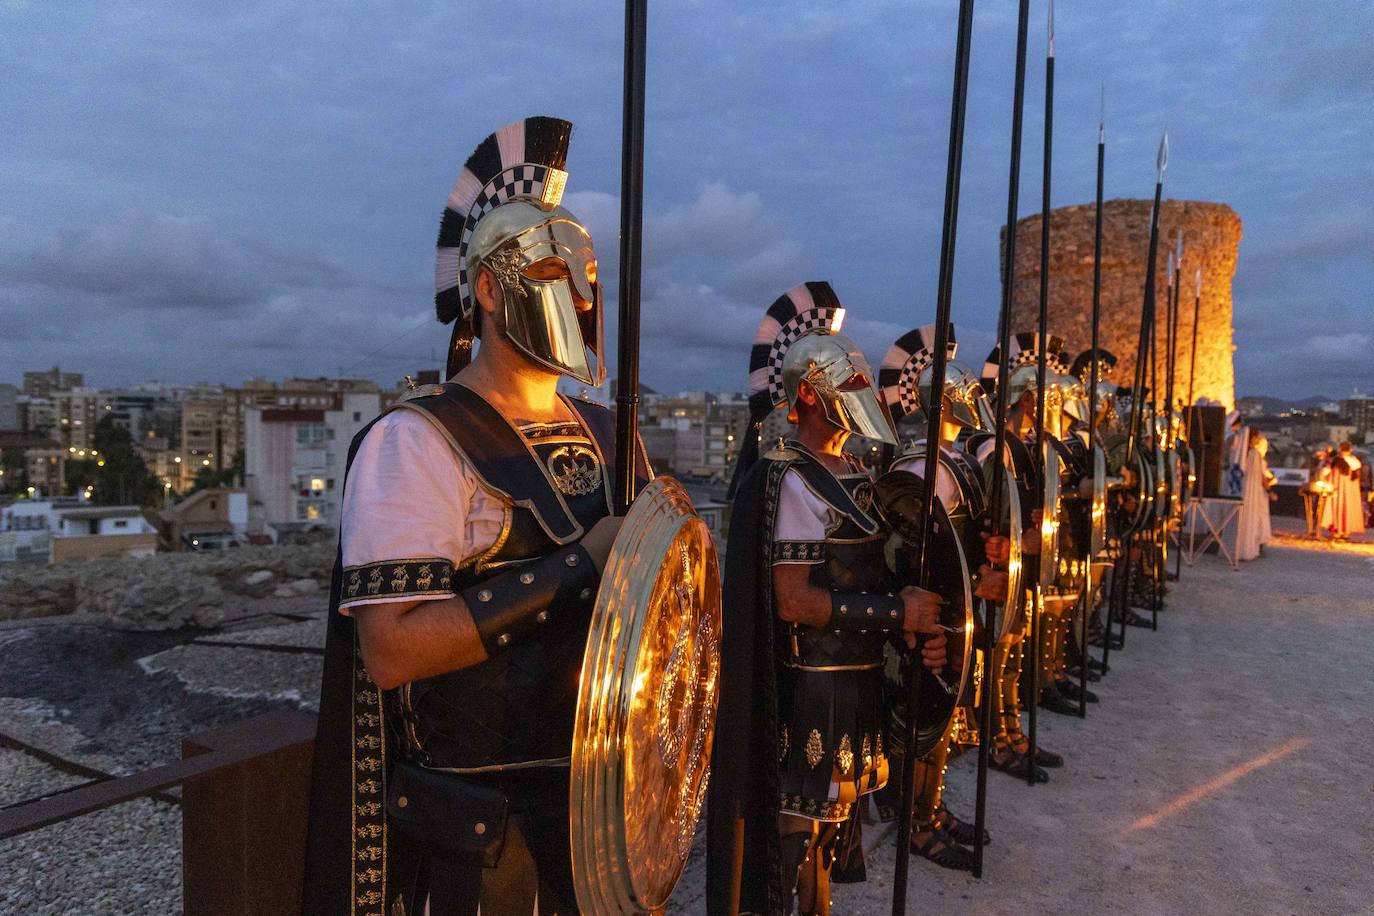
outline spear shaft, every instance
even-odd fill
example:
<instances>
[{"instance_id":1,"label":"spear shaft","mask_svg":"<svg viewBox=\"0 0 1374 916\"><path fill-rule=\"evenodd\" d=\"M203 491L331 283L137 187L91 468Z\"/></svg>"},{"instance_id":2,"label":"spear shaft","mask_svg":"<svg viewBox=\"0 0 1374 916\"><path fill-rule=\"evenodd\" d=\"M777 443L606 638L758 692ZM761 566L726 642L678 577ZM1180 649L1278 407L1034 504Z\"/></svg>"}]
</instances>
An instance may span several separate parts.
<instances>
[{"instance_id":1,"label":"spear shaft","mask_svg":"<svg viewBox=\"0 0 1374 916\"><path fill-rule=\"evenodd\" d=\"M1167 133L1162 140L1157 158L1157 178L1151 219L1144 292L1132 391L1132 412L1128 432L1126 467L1131 468L1139 438L1144 401L1140 391L1144 385L1144 360L1147 356L1150 332L1153 320L1156 285L1155 276L1158 248L1159 215L1162 193L1162 176L1167 163Z\"/></svg>"},{"instance_id":2,"label":"spear shaft","mask_svg":"<svg viewBox=\"0 0 1374 916\"><path fill-rule=\"evenodd\" d=\"M996 391L995 430L988 517L994 526L1001 525L1003 483L1005 475L1004 454L1006 446L1007 388L1009 366L1005 356L1010 346L1012 294L1017 235L1016 220L1019 207L1019 187L1029 11L1029 0L1019 0L1018 27L1010 151L1007 212L1001 307L999 317L999 352L1004 355L998 367L998 380ZM985 614L983 632L983 700L980 719L975 822L975 861L973 876L982 878L988 766L992 726L993 692L999 688L989 676L997 637L993 630L991 614ZM1021 518L1010 519L1010 525L1021 525ZM1004 605L1003 614L1010 613L1011 608ZM1008 594L1008 606L1015 599Z\"/></svg>"},{"instance_id":3,"label":"spear shaft","mask_svg":"<svg viewBox=\"0 0 1374 916\"><path fill-rule=\"evenodd\" d=\"M939 272L932 371L932 392L937 391L928 407L927 450L922 498L923 520L914 550L921 588L929 587L930 571L926 557L934 526L944 377L947 359L957 227L974 0L961 0L959 9ZM902 804L898 831L892 905L893 916L905 916L911 854L910 845L914 812L917 751L922 684L926 672L921 657L922 639L917 644L905 661L907 685L907 730L903 763Z\"/></svg>"},{"instance_id":4,"label":"spear shaft","mask_svg":"<svg viewBox=\"0 0 1374 916\"><path fill-rule=\"evenodd\" d=\"M1187 424L1186 428L1191 448L1191 434L1193 425L1194 399L1194 388L1198 326L1202 280L1202 270L1198 267L1196 275L1196 287L1191 336L1189 378L1187 402L1188 402Z\"/></svg>"},{"instance_id":5,"label":"spear shaft","mask_svg":"<svg viewBox=\"0 0 1374 916\"><path fill-rule=\"evenodd\" d=\"M1101 276L1103 230L1103 210L1105 155L1105 86L1102 92L1102 99L1097 150L1091 331L1088 449L1089 458L1095 469L1097 442L1097 405L1100 368L1099 349L1100 344ZM1088 642L1088 618L1092 608L1091 570L1097 558L1092 554L1090 537L1089 576L1089 588L1085 590L1085 606L1082 614L1079 641L1081 652L1079 718L1086 718L1089 651ZM1109 632L1104 638L1104 646L1111 641ZM1104 674L1106 649L1104 648ZM1108 631L1111 625L1108 616Z\"/></svg>"},{"instance_id":6,"label":"spear shaft","mask_svg":"<svg viewBox=\"0 0 1374 916\"><path fill-rule=\"evenodd\" d=\"M647 21L647 0L626 0L625 8L619 292L615 480L614 505L616 514L624 516L636 496L635 461L639 395L639 359L645 93L645 60Z\"/></svg>"},{"instance_id":7,"label":"spear shaft","mask_svg":"<svg viewBox=\"0 0 1374 916\"><path fill-rule=\"evenodd\" d=\"M1049 6L1049 37L1046 61L1042 194L1037 363L1036 440L1041 476L1057 472L1057 460L1046 435L1045 418L1047 371L1049 263L1053 119L1054 51L1053 0ZM1027 752L1027 784L1035 786L1037 769L1034 763L1037 750L1037 712L1039 703L1041 655L1040 642L1042 620L1044 583L1038 575L1030 622L1029 653L1032 660L1029 683L1029 744ZM1046 516L1057 508L1043 505L1044 484L1042 478L1041 495L1041 557L1040 570L1044 571L1043 552L1046 548L1043 535L1049 520Z\"/></svg>"},{"instance_id":8,"label":"spear shaft","mask_svg":"<svg viewBox=\"0 0 1374 916\"><path fill-rule=\"evenodd\" d=\"M1161 577L1167 570L1167 552L1169 532L1173 517L1178 452L1173 408L1178 344L1178 329L1181 300L1183 237L1181 231L1178 240L1173 287L1173 297L1168 317L1166 403L1167 445L1166 454L1166 508L1161 550L1163 558Z\"/></svg>"}]
</instances>

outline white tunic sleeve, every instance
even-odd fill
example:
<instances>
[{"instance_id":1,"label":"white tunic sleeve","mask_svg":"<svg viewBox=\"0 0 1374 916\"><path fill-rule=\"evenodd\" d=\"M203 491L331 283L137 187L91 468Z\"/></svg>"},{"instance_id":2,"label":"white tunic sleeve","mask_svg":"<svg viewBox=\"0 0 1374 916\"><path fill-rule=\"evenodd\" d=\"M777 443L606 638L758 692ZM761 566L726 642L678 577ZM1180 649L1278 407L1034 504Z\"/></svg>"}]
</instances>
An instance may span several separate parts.
<instances>
[{"instance_id":1,"label":"white tunic sleeve","mask_svg":"<svg viewBox=\"0 0 1374 916\"><path fill-rule=\"evenodd\" d=\"M781 482L777 515L774 528L771 563L817 564L824 561L824 544L830 531L838 525L840 520L838 513L807 487L800 472L790 468Z\"/></svg>"},{"instance_id":2,"label":"white tunic sleeve","mask_svg":"<svg viewBox=\"0 0 1374 916\"><path fill-rule=\"evenodd\" d=\"M428 419L409 409L399 409L381 418L365 435L347 475L341 515L341 543L344 580L340 608L343 612L363 604L438 599L454 596L450 576L491 547L502 532L506 510L501 497L482 486L468 460L454 450Z\"/></svg>"}]
</instances>

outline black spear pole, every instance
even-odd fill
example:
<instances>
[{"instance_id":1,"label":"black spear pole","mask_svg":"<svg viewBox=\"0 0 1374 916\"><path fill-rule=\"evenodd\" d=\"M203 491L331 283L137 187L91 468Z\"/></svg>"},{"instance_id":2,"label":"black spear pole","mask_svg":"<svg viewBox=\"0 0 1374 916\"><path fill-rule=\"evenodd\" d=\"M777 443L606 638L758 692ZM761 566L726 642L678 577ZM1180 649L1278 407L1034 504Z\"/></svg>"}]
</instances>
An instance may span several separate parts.
<instances>
[{"instance_id":1,"label":"black spear pole","mask_svg":"<svg viewBox=\"0 0 1374 916\"><path fill-rule=\"evenodd\" d=\"M1097 201L1095 219L1093 322L1092 399L1091 411L1094 423L1090 428L1090 436L1095 436L1097 412L1096 407L1097 388L1100 383L1100 362L1098 358L1100 319L1101 265L1105 148L1105 86L1102 95L1102 117L1100 121L1097 180ZM1106 608L1103 635L1102 670L1104 675L1110 670L1108 662L1112 638L1113 611L1116 605L1117 581L1115 567L1111 586L1106 595Z\"/></svg>"},{"instance_id":2,"label":"black spear pole","mask_svg":"<svg viewBox=\"0 0 1374 916\"><path fill-rule=\"evenodd\" d=\"M1158 462L1154 461L1153 451L1158 450L1160 446L1158 431L1159 427L1159 395L1157 366L1158 358L1158 332L1155 308L1152 304L1149 340L1150 393L1151 416L1149 441L1153 444L1150 458L1158 473ZM1151 523L1151 533L1152 549L1149 558L1151 629L1158 630L1158 611L1161 598L1159 590L1157 557L1158 549L1161 481L1155 479L1152 494L1154 513ZM1167 305L1172 292L1166 288L1166 321L1167 317Z\"/></svg>"},{"instance_id":3,"label":"black spear pole","mask_svg":"<svg viewBox=\"0 0 1374 916\"><path fill-rule=\"evenodd\" d=\"M996 424L988 516L992 525L1001 526L1003 482L1005 476L1004 455L1006 433L1008 362L1005 357L1010 344L1012 282L1016 249L1016 220L1019 207L1019 182L1029 10L1029 0L1020 0L1019 7L1005 245L1001 307L999 317L999 351L1003 356L998 368L995 420ZM982 878L987 789L987 780L992 728L993 697L999 688L990 675L997 637L990 614L985 612L983 632L983 693L979 729L979 747L975 817L974 877ZM1011 518L1010 525L1021 525L1021 518ZM1011 610L1004 606L1003 615ZM1008 603L1015 598L1008 594Z\"/></svg>"},{"instance_id":4,"label":"black spear pole","mask_svg":"<svg viewBox=\"0 0 1374 916\"><path fill-rule=\"evenodd\" d=\"M1043 505L1043 476L1057 472L1057 457L1052 463L1053 449L1049 447L1045 429L1046 386L1047 382L1048 301L1053 115L1054 47L1053 0L1049 8L1045 95L1042 193L1037 362L1036 437L1037 455L1042 476L1039 568L1044 571L1043 553L1046 547L1043 534L1050 520L1045 516L1056 508ZM1037 711L1039 703L1041 654L1040 641L1043 605L1043 584L1038 570L1030 621L1029 736L1027 778L1028 785L1036 785Z\"/></svg>"},{"instance_id":5,"label":"black spear pole","mask_svg":"<svg viewBox=\"0 0 1374 916\"><path fill-rule=\"evenodd\" d=\"M1139 442L1144 404L1145 360L1149 358L1149 345L1154 316L1159 219L1162 191L1162 177L1167 164L1167 131L1162 138L1157 156L1157 179L1151 216L1147 263L1138 340L1133 378L1131 419L1128 428L1127 450L1125 468L1137 477L1140 497L1145 498L1145 479L1142 466L1138 473L1135 464L1136 452ZM1131 557L1134 547L1141 542L1140 531L1133 531L1125 545L1125 572L1122 585L1121 641L1124 647L1127 617L1130 613L1129 590L1133 567Z\"/></svg>"},{"instance_id":6,"label":"black spear pole","mask_svg":"<svg viewBox=\"0 0 1374 916\"><path fill-rule=\"evenodd\" d=\"M1198 326L1202 280L1202 271L1199 266L1196 273L1196 279L1195 298L1191 334L1189 380L1187 400L1188 404L1188 411L1186 415L1186 434L1191 442L1191 433L1193 426L1194 398L1194 387Z\"/></svg>"},{"instance_id":7,"label":"black spear pole","mask_svg":"<svg viewBox=\"0 0 1374 916\"><path fill-rule=\"evenodd\" d=\"M1167 132L1162 138L1157 157L1157 178L1151 220L1145 282L1132 393L1132 412L1128 432L1126 468L1132 470L1132 463L1138 443L1144 402L1141 391L1144 385L1144 361L1146 357L1153 314L1156 286L1155 275L1157 262L1159 215L1162 193L1162 177L1167 164Z\"/></svg>"},{"instance_id":8,"label":"black spear pole","mask_svg":"<svg viewBox=\"0 0 1374 916\"><path fill-rule=\"evenodd\" d=\"M959 9L941 245L939 265L931 390L942 393L947 357L958 213L974 0L961 0ZM922 641L919 637L906 659L907 701L907 724L903 760L901 808L898 831L892 907L892 916L905 916L911 851L910 844L914 811L919 718L924 668L921 658ZM928 411L927 450L922 498L923 521L915 548L915 555L921 588L929 587L930 571L926 558L934 522L934 504L938 469L942 396L931 396Z\"/></svg>"},{"instance_id":9,"label":"black spear pole","mask_svg":"<svg viewBox=\"0 0 1374 916\"><path fill-rule=\"evenodd\" d=\"M1193 379L1198 367L1198 313L1202 308L1202 268L1198 268L1197 279L1197 284L1194 288L1193 301L1193 342L1189 347L1189 408L1183 416L1184 422L1184 434L1189 440L1189 449L1193 448L1193 414L1196 408L1193 407Z\"/></svg>"},{"instance_id":10,"label":"black spear pole","mask_svg":"<svg viewBox=\"0 0 1374 916\"><path fill-rule=\"evenodd\" d=\"M1166 479L1166 519L1162 547L1163 555L1161 579L1167 578L1167 563L1169 531L1173 518L1174 498L1177 492L1176 481L1178 474L1178 450L1176 440L1177 430L1174 423L1174 395L1178 345L1178 329L1181 300L1183 237L1181 231L1178 238L1173 287L1173 300L1169 315L1167 359L1166 404L1167 441L1168 445L1166 469L1170 472Z\"/></svg>"},{"instance_id":11,"label":"black spear pole","mask_svg":"<svg viewBox=\"0 0 1374 916\"><path fill-rule=\"evenodd\" d=\"M619 302L615 479L614 503L616 514L625 515L637 493L635 470L639 392L639 360L645 94L645 59L647 20L647 0L626 0L625 11L620 245L619 256Z\"/></svg>"},{"instance_id":12,"label":"black spear pole","mask_svg":"<svg viewBox=\"0 0 1374 916\"><path fill-rule=\"evenodd\" d=\"M1190 457L1196 459L1193 452L1191 434L1194 427L1194 380L1202 274L1201 268L1197 268L1196 283L1189 356L1190 360L1186 406L1183 415L1184 426L1182 436ZM1181 576L1183 527L1183 521L1180 522L1179 549L1176 553L1175 576ZM1188 481L1190 502L1196 495L1192 488L1196 485L1196 481L1190 477ZM1190 469L1196 465L1191 461L1183 470L1183 474L1190 474ZM1189 507L1185 506L1184 511L1186 520Z\"/></svg>"},{"instance_id":13,"label":"black spear pole","mask_svg":"<svg viewBox=\"0 0 1374 916\"><path fill-rule=\"evenodd\" d=\"M1088 453L1095 468L1097 443L1097 402L1100 367L1099 358L1101 278L1105 152L1105 85L1102 90L1097 151L1091 329ZM1088 671L1089 665L1088 629L1089 615L1095 610L1092 604L1092 587L1085 590L1085 605L1081 620L1079 639L1081 654L1079 716L1086 719ZM1097 558L1091 551L1090 538L1089 581L1091 586L1091 571ZM1104 647L1110 640L1109 631L1104 637ZM1106 669L1104 648L1103 673ZM1108 631L1111 625L1108 616Z\"/></svg>"}]
</instances>

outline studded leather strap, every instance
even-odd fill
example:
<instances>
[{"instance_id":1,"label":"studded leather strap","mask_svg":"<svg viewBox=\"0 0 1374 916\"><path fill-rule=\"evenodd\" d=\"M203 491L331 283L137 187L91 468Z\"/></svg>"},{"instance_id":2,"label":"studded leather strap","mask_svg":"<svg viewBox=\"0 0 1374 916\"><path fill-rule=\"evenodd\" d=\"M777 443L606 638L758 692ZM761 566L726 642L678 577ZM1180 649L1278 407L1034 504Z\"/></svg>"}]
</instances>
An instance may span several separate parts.
<instances>
[{"instance_id":1,"label":"studded leather strap","mask_svg":"<svg viewBox=\"0 0 1374 916\"><path fill-rule=\"evenodd\" d=\"M594 596L599 577L588 552L578 543L492 576L459 592L467 605L489 659L550 620L551 609L572 604L587 605Z\"/></svg>"},{"instance_id":2,"label":"studded leather strap","mask_svg":"<svg viewBox=\"0 0 1374 916\"><path fill-rule=\"evenodd\" d=\"M832 610L826 628L837 631L860 631L892 633L900 630L904 619L904 603L900 597L870 593L837 591L832 593Z\"/></svg>"}]
</instances>

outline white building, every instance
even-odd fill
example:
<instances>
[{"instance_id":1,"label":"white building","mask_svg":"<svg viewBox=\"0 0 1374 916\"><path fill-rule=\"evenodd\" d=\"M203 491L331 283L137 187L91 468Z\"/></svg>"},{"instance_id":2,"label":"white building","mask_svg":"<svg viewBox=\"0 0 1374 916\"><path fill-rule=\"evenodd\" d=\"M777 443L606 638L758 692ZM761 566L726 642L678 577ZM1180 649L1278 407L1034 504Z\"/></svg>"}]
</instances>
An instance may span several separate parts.
<instances>
[{"instance_id":1,"label":"white building","mask_svg":"<svg viewBox=\"0 0 1374 916\"><path fill-rule=\"evenodd\" d=\"M353 437L380 412L380 393L374 392L337 392L330 394L328 407L249 407L245 412L245 475L255 520L278 533L315 528L337 529L348 448Z\"/></svg>"},{"instance_id":2,"label":"white building","mask_svg":"<svg viewBox=\"0 0 1374 916\"><path fill-rule=\"evenodd\" d=\"M67 559L109 555L150 556L156 552L157 540L156 530L146 519L138 506L94 506L77 496L56 499L21 500L0 510L0 560L47 559L54 563Z\"/></svg>"},{"instance_id":3,"label":"white building","mask_svg":"<svg viewBox=\"0 0 1374 916\"><path fill-rule=\"evenodd\" d=\"M37 499L22 500L0 509L0 561L6 561L47 558L50 552L50 542L53 532L59 528L60 522L56 512L57 507L76 507L85 503L73 498L57 500Z\"/></svg>"}]
</instances>

